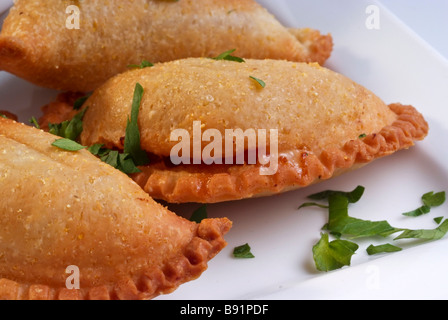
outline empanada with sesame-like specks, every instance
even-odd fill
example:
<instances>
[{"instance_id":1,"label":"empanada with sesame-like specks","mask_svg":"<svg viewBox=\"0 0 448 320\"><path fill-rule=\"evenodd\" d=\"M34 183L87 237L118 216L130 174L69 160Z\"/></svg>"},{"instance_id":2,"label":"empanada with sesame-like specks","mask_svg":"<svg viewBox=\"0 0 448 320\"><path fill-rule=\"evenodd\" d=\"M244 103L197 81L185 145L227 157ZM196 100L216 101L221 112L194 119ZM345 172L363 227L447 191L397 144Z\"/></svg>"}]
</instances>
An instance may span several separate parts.
<instances>
[{"instance_id":1,"label":"empanada with sesame-like specks","mask_svg":"<svg viewBox=\"0 0 448 320\"><path fill-rule=\"evenodd\" d=\"M253 0L181 0L177 1L149 0L91 0L87 1L35 0L17 0L4 23L0 38L0 70L8 71L37 85L60 90L89 92L95 89L111 77L126 70L129 65L139 64L144 60L155 63L191 57L213 57L234 48L238 56L249 58L266 58L325 63L332 51L333 45L331 35L321 35L319 31L307 28L299 29L288 29L264 8Z\"/></svg>"},{"instance_id":2,"label":"empanada with sesame-like specks","mask_svg":"<svg viewBox=\"0 0 448 320\"><path fill-rule=\"evenodd\" d=\"M84 117L84 128L79 141L84 145L103 144L108 148L122 150L135 87L138 82L144 89L138 121L141 134L141 148L149 154L150 163L139 168L143 171L132 176L152 197L174 203L193 202L210 203L270 195L307 186L357 168L379 158L410 147L427 135L428 125L423 117L414 107L398 104L387 105L372 92L344 76L314 63L310 64L273 60L247 60L243 63L202 58L191 58L157 65L150 68L129 71L113 78L97 90L84 104L88 109ZM228 130L267 132L267 139L258 138L263 144L249 145L249 138L242 147L232 140L236 147L233 153L227 153L225 137ZM179 139L172 139L172 132L183 129L191 150L184 150L192 160L179 163L173 162L172 152L179 145ZM67 105L62 113L60 102L46 108L41 123L44 127L50 122L70 118L75 111ZM194 156L195 135L203 136L206 132L213 133L215 138L199 140L199 157L209 154L210 143L217 143L213 151L213 163L207 162L204 156L197 165ZM266 149L266 154L258 153L258 162L250 164L248 153ZM229 161L229 157L237 157L238 151L244 155L245 162ZM265 172L276 159L278 167L270 175ZM277 131L276 147L270 139L271 130Z\"/></svg>"},{"instance_id":3,"label":"empanada with sesame-like specks","mask_svg":"<svg viewBox=\"0 0 448 320\"><path fill-rule=\"evenodd\" d=\"M26 300L83 299L150 299L161 294L169 293L185 282L198 278L207 267L207 263L227 244L222 237L231 227L231 222L225 218L203 220L200 224L181 218L154 201L130 178L99 160L86 150L74 152L65 151L51 145L58 137L16 122L0 117L0 299ZM79 270L79 289L66 285L77 283L69 279L73 266Z\"/></svg>"}]
</instances>

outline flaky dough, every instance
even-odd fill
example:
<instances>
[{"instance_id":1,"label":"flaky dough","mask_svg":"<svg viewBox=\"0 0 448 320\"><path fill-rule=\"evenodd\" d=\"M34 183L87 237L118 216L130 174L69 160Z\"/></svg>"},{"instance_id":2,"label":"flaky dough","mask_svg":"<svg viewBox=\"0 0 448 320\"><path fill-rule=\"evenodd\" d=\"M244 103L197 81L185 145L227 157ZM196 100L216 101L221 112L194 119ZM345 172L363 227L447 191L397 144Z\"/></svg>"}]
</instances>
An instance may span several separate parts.
<instances>
[{"instance_id":1,"label":"flaky dough","mask_svg":"<svg viewBox=\"0 0 448 320\"><path fill-rule=\"evenodd\" d=\"M124 71L131 64L140 64L143 60L161 62L190 57L214 57L227 50L236 49L235 55L250 58L261 58L284 59L296 61L313 61L323 64L332 52L332 38L310 29L286 29L265 9L253 0L185 0L175 1L147 0L112 0L108 1L92 0L81 2L54 0L17 0L5 21L0 38L0 69L10 72L41 86L63 90L87 92L95 89L112 76ZM65 8L75 3L80 11L79 29L66 29L66 23L70 17Z\"/></svg>"}]
</instances>

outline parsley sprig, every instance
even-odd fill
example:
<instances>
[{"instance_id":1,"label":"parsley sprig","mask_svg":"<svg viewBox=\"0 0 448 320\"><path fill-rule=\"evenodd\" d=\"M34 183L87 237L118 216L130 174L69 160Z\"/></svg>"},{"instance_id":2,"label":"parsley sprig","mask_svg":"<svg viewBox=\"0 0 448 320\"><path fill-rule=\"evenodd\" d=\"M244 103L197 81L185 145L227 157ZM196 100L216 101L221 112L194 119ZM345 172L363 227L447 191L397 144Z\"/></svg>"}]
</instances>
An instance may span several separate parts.
<instances>
[{"instance_id":1,"label":"parsley sprig","mask_svg":"<svg viewBox=\"0 0 448 320\"><path fill-rule=\"evenodd\" d=\"M404 239L438 240L443 238L448 232L448 219L438 221L440 224L437 228L428 230L424 229L419 229L415 230L404 228L397 228L392 226L386 221L374 221L364 220L349 216L348 209L350 203L355 203L359 201L364 193L365 187L359 186L351 192L334 191L330 190L311 195L307 198L314 200L327 200L328 206L314 202L305 203L298 208L300 209L311 206L316 206L328 209L329 215L328 221L323 228L329 233L321 233L321 238L317 244L313 247L313 257L316 267L320 271L330 271L338 269L351 264L351 258L355 254L359 247L355 242L350 241L359 238L377 237L380 236L385 238L394 234L399 233L392 241ZM438 206L442 205L445 201L445 192L435 193L431 192L426 194L422 197L424 204L429 207ZM366 250L369 255L384 253L401 251L403 249L390 243L377 246L371 245ZM337 240L329 242L329 234L335 236ZM346 237L346 240L342 240L341 237Z\"/></svg>"},{"instance_id":2,"label":"parsley sprig","mask_svg":"<svg viewBox=\"0 0 448 320\"><path fill-rule=\"evenodd\" d=\"M88 148L76 142L83 130L83 124L82 120L88 108L87 106L71 120L63 122L59 124L49 124L50 129L50 133L60 136L63 139L57 139L52 145L61 149L74 152L87 148L92 154L99 157L102 161L127 174L138 173L142 171L136 167L149 164L149 159L145 151L141 149L140 142L141 142L138 124L138 117L141 103L144 92L143 88L138 82L135 87L130 118L128 118L125 137L124 152L120 152L116 150L105 148L103 144L96 144ZM78 105L75 103L75 107Z\"/></svg>"},{"instance_id":3,"label":"parsley sprig","mask_svg":"<svg viewBox=\"0 0 448 320\"><path fill-rule=\"evenodd\" d=\"M210 59L216 60L220 60L231 61L240 63L244 63L245 61L244 59L236 56L231 55L237 50L235 49L231 49L233 50L229 50L222 53L216 57Z\"/></svg>"},{"instance_id":4,"label":"parsley sprig","mask_svg":"<svg viewBox=\"0 0 448 320\"><path fill-rule=\"evenodd\" d=\"M431 208L436 207L441 205L445 202L446 198L446 193L444 192L435 193L433 192L429 192L425 194L422 197L423 206L415 210L408 212L402 214L406 216L415 217L420 216L429 213L431 210Z\"/></svg>"},{"instance_id":5,"label":"parsley sprig","mask_svg":"<svg viewBox=\"0 0 448 320\"><path fill-rule=\"evenodd\" d=\"M123 172L127 174L132 174L142 172L138 169L130 155L126 153L121 153L118 151L105 148L103 144L96 144L88 148L88 149L92 154L99 157L102 161Z\"/></svg>"},{"instance_id":6,"label":"parsley sprig","mask_svg":"<svg viewBox=\"0 0 448 320\"><path fill-rule=\"evenodd\" d=\"M145 165L149 163L149 159L147 153L141 149L141 138L139 129L138 124L138 120L139 112L144 90L141 84L137 83L135 87L130 118L128 118L125 137L124 148L124 153L129 155L130 158L134 161L135 165Z\"/></svg>"},{"instance_id":7,"label":"parsley sprig","mask_svg":"<svg viewBox=\"0 0 448 320\"><path fill-rule=\"evenodd\" d=\"M197 223L201 223L203 220L208 218L207 205L203 205L194 211L189 220Z\"/></svg>"},{"instance_id":8,"label":"parsley sprig","mask_svg":"<svg viewBox=\"0 0 448 320\"><path fill-rule=\"evenodd\" d=\"M68 120L58 124L49 123L49 132L54 135L60 136L60 137L71 140L76 141L82 132L83 130L83 124L82 120L88 108L85 108L80 112L75 115L71 120Z\"/></svg>"},{"instance_id":9,"label":"parsley sprig","mask_svg":"<svg viewBox=\"0 0 448 320\"><path fill-rule=\"evenodd\" d=\"M236 258L247 259L255 258L255 257L251 251L251 248L248 243L245 244L234 248L233 252L233 256Z\"/></svg>"}]
</instances>

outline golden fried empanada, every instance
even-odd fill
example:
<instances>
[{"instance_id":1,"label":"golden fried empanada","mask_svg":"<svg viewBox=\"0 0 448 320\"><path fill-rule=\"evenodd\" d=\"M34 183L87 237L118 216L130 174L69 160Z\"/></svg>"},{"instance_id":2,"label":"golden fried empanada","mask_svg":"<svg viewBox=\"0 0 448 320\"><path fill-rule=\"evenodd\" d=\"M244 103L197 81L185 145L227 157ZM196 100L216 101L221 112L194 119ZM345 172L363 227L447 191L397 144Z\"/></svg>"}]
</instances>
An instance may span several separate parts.
<instances>
[{"instance_id":1,"label":"golden fried empanada","mask_svg":"<svg viewBox=\"0 0 448 320\"><path fill-rule=\"evenodd\" d=\"M190 57L214 57L228 50L235 49L238 56L250 58L267 58L318 62L323 64L332 52L332 37L307 28L297 30L285 28L264 8L253 0L185 0L173 1L151 0L112 0L105 2L101 0L91 0L82 2L54 0L17 0L4 23L0 39L0 68L41 86L63 90L88 92L96 88L112 76L124 71L131 64L139 64L144 60L152 62L161 62ZM69 5L77 5L79 16L67 15L66 10ZM79 29L75 28L76 17L79 17Z\"/></svg>"},{"instance_id":2,"label":"golden fried empanada","mask_svg":"<svg viewBox=\"0 0 448 320\"><path fill-rule=\"evenodd\" d=\"M143 172L132 176L152 197L170 202L203 202L208 203L269 195L306 186L356 168L375 159L412 146L415 140L423 139L428 131L428 126L422 115L411 106L396 104L388 106L373 93L344 76L314 63L310 64L273 60L247 60L244 64L196 57L162 64L140 70L132 70L113 78L93 93L83 106L89 108L84 117L84 130L81 136L81 144L88 146L99 143L111 148L122 149L135 85L139 82L145 90L140 109L139 122L142 149L148 152L153 162L140 168ZM215 148L215 156L227 157L225 133L228 129L261 130L277 130L277 154L270 139L265 139L265 145L256 145L270 151L267 156L277 156L278 170L273 174L261 174L260 168L265 169L271 165L259 161L255 164L238 164L190 164L172 164L172 151L180 142L170 136L173 130L182 129L188 133L189 145L194 146L194 121L200 122L199 135L210 129L222 134L221 149ZM44 119L61 117L60 107L48 108ZM200 147L202 152L211 144L202 140ZM246 143L243 152L251 151Z\"/></svg>"},{"instance_id":3,"label":"golden fried empanada","mask_svg":"<svg viewBox=\"0 0 448 320\"><path fill-rule=\"evenodd\" d=\"M207 262L226 245L223 236L232 225L228 219L207 219L197 224L181 218L155 202L130 178L100 161L86 150L75 152L64 151L51 145L58 137L0 117L0 299L148 299L175 290L180 284L198 277L207 267ZM75 272L78 267L80 289L67 288L67 284L76 285Z\"/></svg>"}]
</instances>

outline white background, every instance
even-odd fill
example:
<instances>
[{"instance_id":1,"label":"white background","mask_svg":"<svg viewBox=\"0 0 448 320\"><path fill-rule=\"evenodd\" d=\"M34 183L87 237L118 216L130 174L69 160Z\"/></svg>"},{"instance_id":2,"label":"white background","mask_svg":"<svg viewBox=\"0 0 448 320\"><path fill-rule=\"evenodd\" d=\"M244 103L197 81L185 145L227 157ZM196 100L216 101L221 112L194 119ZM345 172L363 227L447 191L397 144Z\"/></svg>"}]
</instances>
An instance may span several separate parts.
<instances>
[{"instance_id":1,"label":"white background","mask_svg":"<svg viewBox=\"0 0 448 320\"><path fill-rule=\"evenodd\" d=\"M431 0L427 1L421 0L383 0L381 2L429 44L448 59L448 1L444 0Z\"/></svg>"}]
</instances>

